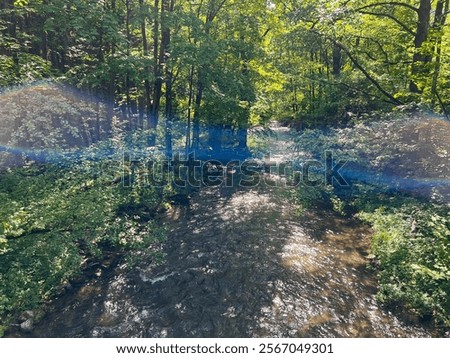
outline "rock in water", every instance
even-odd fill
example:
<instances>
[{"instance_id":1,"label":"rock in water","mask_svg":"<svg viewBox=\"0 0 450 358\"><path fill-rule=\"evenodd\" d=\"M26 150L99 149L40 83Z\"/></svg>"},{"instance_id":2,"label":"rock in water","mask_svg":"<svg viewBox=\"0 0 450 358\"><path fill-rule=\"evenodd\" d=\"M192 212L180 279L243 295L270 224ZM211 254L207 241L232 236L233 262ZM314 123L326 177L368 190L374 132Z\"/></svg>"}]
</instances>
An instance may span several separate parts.
<instances>
[{"instance_id":1,"label":"rock in water","mask_svg":"<svg viewBox=\"0 0 450 358\"><path fill-rule=\"evenodd\" d=\"M33 329L33 319L29 319L20 324L20 328L22 332L27 333L31 332Z\"/></svg>"}]
</instances>

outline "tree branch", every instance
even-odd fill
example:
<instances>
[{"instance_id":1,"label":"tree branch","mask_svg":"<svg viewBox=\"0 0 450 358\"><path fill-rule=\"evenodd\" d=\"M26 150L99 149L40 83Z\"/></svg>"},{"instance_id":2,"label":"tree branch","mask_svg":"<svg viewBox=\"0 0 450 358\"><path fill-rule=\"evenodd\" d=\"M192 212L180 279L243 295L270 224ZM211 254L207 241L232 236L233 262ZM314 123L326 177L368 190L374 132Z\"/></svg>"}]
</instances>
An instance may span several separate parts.
<instances>
[{"instance_id":1,"label":"tree branch","mask_svg":"<svg viewBox=\"0 0 450 358\"><path fill-rule=\"evenodd\" d=\"M336 45L342 49L347 55L348 57L351 61L364 75L376 88L394 104L402 104L399 100L392 96L392 95L382 88L380 84L365 70L353 56L347 48L342 44L336 41Z\"/></svg>"},{"instance_id":2,"label":"tree branch","mask_svg":"<svg viewBox=\"0 0 450 358\"><path fill-rule=\"evenodd\" d=\"M415 32L408 27L394 16L389 14L383 13L379 13L367 11L358 11L362 14L364 14L376 16L385 17L389 18L401 26L404 30L410 34L410 35L415 36Z\"/></svg>"},{"instance_id":3,"label":"tree branch","mask_svg":"<svg viewBox=\"0 0 450 358\"><path fill-rule=\"evenodd\" d=\"M366 95L366 96L376 98L380 100L381 101L392 104L392 101L389 100L381 96L374 93L371 93L358 87L351 86L351 85L341 82L322 80L324 79L315 79L308 76L303 76L299 75L299 77L305 79L309 81L318 83L326 85L337 86L337 87L341 86L351 90L359 92Z\"/></svg>"},{"instance_id":4,"label":"tree branch","mask_svg":"<svg viewBox=\"0 0 450 358\"><path fill-rule=\"evenodd\" d=\"M262 38L265 38L267 35L271 30L270 26L264 33L262 36Z\"/></svg>"},{"instance_id":5,"label":"tree branch","mask_svg":"<svg viewBox=\"0 0 450 358\"><path fill-rule=\"evenodd\" d=\"M357 91L370 97L378 98L380 100L384 102L392 104L393 103L389 100L387 100L384 98L374 94L366 91L358 87L354 87L342 82L338 83L331 83L331 85L340 86L347 88L351 90Z\"/></svg>"},{"instance_id":6,"label":"tree branch","mask_svg":"<svg viewBox=\"0 0 450 358\"><path fill-rule=\"evenodd\" d=\"M435 90L435 94L437 97L442 109L445 116L447 120L450 120L450 117L448 112L446 108L444 103L443 103L442 99L439 94L437 90Z\"/></svg>"},{"instance_id":7,"label":"tree branch","mask_svg":"<svg viewBox=\"0 0 450 358\"><path fill-rule=\"evenodd\" d=\"M383 45L377 40L373 38L362 36L355 36L357 37L355 38L362 39L375 43L384 56L386 60L386 62L389 62L389 57L388 53L384 50Z\"/></svg>"},{"instance_id":8,"label":"tree branch","mask_svg":"<svg viewBox=\"0 0 450 358\"><path fill-rule=\"evenodd\" d=\"M218 5L216 9L212 9L209 14L208 17L207 21L210 22L212 22L214 20L218 13L224 5L227 0L222 0L219 5Z\"/></svg>"},{"instance_id":9,"label":"tree branch","mask_svg":"<svg viewBox=\"0 0 450 358\"><path fill-rule=\"evenodd\" d=\"M367 5L353 10L354 11L356 12L359 11L369 8L374 7L386 5L401 6L405 7L409 9L418 13L419 9L409 4L400 2L382 2L380 3L376 3Z\"/></svg>"},{"instance_id":10,"label":"tree branch","mask_svg":"<svg viewBox=\"0 0 450 358\"><path fill-rule=\"evenodd\" d=\"M375 78L373 78L371 74L360 64L347 47L335 39L331 37L324 35L316 30L311 30L320 36L325 37L328 39L344 51L350 60L364 75L385 97L389 99L391 103L399 105L403 103L394 97L381 86Z\"/></svg>"}]
</instances>

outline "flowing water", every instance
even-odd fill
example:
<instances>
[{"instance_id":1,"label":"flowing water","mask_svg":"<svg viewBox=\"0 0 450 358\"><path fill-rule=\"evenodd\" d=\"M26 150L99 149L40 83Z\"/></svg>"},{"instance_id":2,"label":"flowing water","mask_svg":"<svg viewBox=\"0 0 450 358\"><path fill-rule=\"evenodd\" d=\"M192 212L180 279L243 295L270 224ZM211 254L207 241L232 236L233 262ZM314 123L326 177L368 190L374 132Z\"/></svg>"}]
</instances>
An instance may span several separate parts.
<instances>
[{"instance_id":1,"label":"flowing water","mask_svg":"<svg viewBox=\"0 0 450 358\"><path fill-rule=\"evenodd\" d=\"M174 206L161 220L169 227L168 238L164 246L166 259L160 266L150 262L140 264L139 268L129 271L124 263L104 271L103 275L55 300L50 311L28 336L43 337L405 337L431 336L432 332L419 325L405 322L381 307L375 300L376 284L374 273L366 268L370 236L369 228L355 220L341 217L327 210L318 210L299 213L286 188L261 184L253 188L220 186L203 188L192 195L189 205ZM286 131L277 127L279 141L272 140L275 161L282 161L286 149Z\"/></svg>"}]
</instances>

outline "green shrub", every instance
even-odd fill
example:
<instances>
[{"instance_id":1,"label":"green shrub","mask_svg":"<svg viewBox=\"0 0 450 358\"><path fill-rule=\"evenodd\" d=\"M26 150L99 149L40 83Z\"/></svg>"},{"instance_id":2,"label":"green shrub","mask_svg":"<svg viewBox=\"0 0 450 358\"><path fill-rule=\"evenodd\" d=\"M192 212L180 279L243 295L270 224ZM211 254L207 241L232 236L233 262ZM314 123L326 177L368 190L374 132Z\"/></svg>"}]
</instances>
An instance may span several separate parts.
<instances>
[{"instance_id":1,"label":"green shrub","mask_svg":"<svg viewBox=\"0 0 450 358\"><path fill-rule=\"evenodd\" d=\"M372 242L372 250L378 262L379 281L380 287L378 298L383 302L390 304L400 304L415 311L422 316L433 316L439 324L450 326L450 219L448 215L448 208L443 208L432 205L406 205L398 209L390 210L381 207L372 213L362 213L359 217L372 224L374 231Z\"/></svg>"}]
</instances>

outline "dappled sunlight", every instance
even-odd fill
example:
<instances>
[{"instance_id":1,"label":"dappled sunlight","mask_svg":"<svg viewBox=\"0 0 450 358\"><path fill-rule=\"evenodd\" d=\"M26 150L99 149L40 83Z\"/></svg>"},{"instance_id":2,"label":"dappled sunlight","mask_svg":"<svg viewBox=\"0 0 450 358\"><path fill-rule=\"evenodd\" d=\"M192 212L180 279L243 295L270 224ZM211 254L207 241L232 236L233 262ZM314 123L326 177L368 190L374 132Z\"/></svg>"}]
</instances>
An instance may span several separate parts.
<instances>
[{"instance_id":1,"label":"dappled sunlight","mask_svg":"<svg viewBox=\"0 0 450 358\"><path fill-rule=\"evenodd\" d=\"M164 214L163 221L168 227L168 239L164 246L165 257L160 265L150 259L140 263L136 269L127 272L124 266L120 266L101 279L97 277L92 284L96 287L55 302L55 310L33 332L34 336L156 337L362 337L430 336L431 332L417 326L405 324L392 314L384 311L375 300L376 283L367 268L368 228L355 220L341 217L328 211L310 210L301 215L296 212L297 207L284 189L277 187L265 187L261 185L255 188L229 187L222 186L206 187L189 195L189 205L175 205ZM82 326L78 323L80 317L87 317Z\"/></svg>"}]
</instances>

